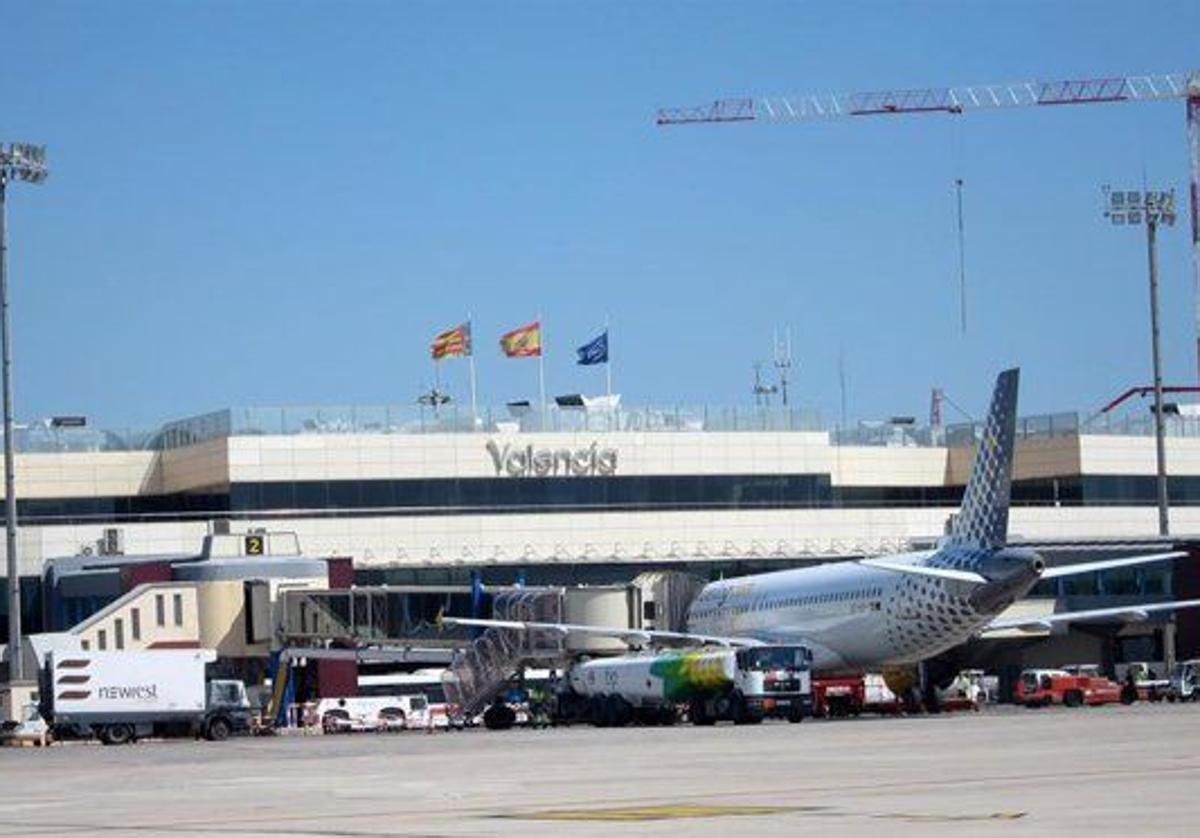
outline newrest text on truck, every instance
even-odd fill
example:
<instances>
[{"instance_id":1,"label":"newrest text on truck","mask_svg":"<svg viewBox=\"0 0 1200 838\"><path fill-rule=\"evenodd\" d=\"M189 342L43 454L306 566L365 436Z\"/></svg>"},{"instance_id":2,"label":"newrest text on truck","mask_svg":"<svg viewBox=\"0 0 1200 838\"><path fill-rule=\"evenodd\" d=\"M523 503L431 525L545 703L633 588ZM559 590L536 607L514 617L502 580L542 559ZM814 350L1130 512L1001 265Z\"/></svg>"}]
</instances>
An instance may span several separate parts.
<instances>
[{"instance_id":1,"label":"newrest text on truck","mask_svg":"<svg viewBox=\"0 0 1200 838\"><path fill-rule=\"evenodd\" d=\"M794 723L812 713L811 652L803 646L763 646L734 649L710 648L627 655L585 661L570 667L557 695L556 721L586 721L600 727L621 726L635 721L646 724L671 724L678 718L679 710L685 707L693 725L710 725L721 719L741 724L755 724L767 717L786 718Z\"/></svg>"},{"instance_id":2,"label":"newrest text on truck","mask_svg":"<svg viewBox=\"0 0 1200 838\"><path fill-rule=\"evenodd\" d=\"M202 649L105 652L87 651L52 652L48 657L41 684L41 713L56 737L82 737L94 735L105 744L122 744L150 735L202 736L216 741L249 729L251 714L244 683L234 680L205 680L206 665L216 660L214 651Z\"/></svg>"}]
</instances>

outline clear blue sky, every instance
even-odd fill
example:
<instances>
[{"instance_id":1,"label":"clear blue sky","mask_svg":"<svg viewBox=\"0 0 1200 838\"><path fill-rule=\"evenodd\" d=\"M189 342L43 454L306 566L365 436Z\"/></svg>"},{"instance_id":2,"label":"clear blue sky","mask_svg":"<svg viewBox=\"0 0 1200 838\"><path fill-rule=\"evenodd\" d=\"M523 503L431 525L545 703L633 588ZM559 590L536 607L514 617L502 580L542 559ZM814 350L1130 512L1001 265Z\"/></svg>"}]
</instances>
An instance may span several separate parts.
<instances>
[{"instance_id":1,"label":"clear blue sky","mask_svg":"<svg viewBox=\"0 0 1200 838\"><path fill-rule=\"evenodd\" d=\"M1187 155L1181 102L851 121L818 125L655 127L654 109L735 95L830 91L1183 70L1200 65L1200 3L1117 3L169 2L28 2L8 15L0 61L0 138L47 144L52 176L42 188L13 186L9 210L18 416L83 413L106 425L143 425L232 404L409 403L430 379L429 338L474 311L481 397L488 404L536 394L536 362L500 358L498 333L544 314L550 392L601 391L604 373L573 366L573 351L611 317L616 387L628 402L750 404L751 363L769 355L772 327L792 327L797 400L838 417L838 353L844 353L851 418L926 412L932 384L980 413L995 370L1013 362L1024 367L1022 412L1094 408L1128 385L1149 381L1149 335L1144 240L1136 230L1111 230L1100 216L1100 183L1148 181L1186 194ZM1169 381L1195 380L1192 282L1186 218L1162 237L1164 344ZM965 179L970 331L959 333L953 186ZM445 366L454 394L466 398L465 364Z\"/></svg>"}]
</instances>

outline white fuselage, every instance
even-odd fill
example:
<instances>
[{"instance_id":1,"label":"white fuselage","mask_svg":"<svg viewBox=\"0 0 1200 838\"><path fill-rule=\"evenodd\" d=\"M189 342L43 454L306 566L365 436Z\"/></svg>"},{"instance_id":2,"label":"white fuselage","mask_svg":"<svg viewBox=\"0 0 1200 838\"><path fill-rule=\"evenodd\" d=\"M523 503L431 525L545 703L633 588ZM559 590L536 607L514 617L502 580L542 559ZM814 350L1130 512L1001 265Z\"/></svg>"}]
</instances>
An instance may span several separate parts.
<instances>
[{"instance_id":1,"label":"white fuselage","mask_svg":"<svg viewBox=\"0 0 1200 838\"><path fill-rule=\"evenodd\" d=\"M814 672L860 671L917 663L964 642L996 616L994 612L979 611L969 602L970 586L961 582L915 576L848 561L718 581L705 586L688 611L688 630L692 633L750 639L771 643L807 645L813 652ZM905 564L940 564L941 553L930 551L889 557Z\"/></svg>"}]
</instances>

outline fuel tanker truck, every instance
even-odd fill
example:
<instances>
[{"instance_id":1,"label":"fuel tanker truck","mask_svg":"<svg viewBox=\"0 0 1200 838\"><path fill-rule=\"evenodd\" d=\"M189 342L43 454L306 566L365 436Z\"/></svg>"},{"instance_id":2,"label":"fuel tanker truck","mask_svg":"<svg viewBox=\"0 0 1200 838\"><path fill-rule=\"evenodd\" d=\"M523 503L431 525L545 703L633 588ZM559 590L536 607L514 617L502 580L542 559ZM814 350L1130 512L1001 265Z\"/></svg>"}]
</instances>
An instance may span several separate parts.
<instances>
[{"instance_id":1,"label":"fuel tanker truck","mask_svg":"<svg viewBox=\"0 0 1200 838\"><path fill-rule=\"evenodd\" d=\"M587 722L599 727L619 727L634 722L645 724L673 724L684 710L694 725L711 725L722 719L739 724L755 724L767 717L786 718L793 723L812 713L811 652L803 646L762 646L733 649L720 647L642 653L580 661L569 668L554 694L556 723Z\"/></svg>"}]
</instances>

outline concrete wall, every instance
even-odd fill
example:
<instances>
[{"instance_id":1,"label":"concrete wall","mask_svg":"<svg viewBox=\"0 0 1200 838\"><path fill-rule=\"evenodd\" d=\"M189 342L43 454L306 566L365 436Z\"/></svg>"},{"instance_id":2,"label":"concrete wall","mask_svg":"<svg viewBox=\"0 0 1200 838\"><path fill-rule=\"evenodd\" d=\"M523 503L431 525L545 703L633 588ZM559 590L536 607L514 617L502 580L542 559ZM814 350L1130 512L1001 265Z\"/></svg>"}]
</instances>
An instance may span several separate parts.
<instances>
[{"instance_id":1,"label":"concrete wall","mask_svg":"<svg viewBox=\"0 0 1200 838\"><path fill-rule=\"evenodd\" d=\"M17 454L14 465L18 497L35 498L132 496L154 491L155 452L143 451L119 452L74 452ZM0 480L0 498L4 498L4 486Z\"/></svg>"}]
</instances>

